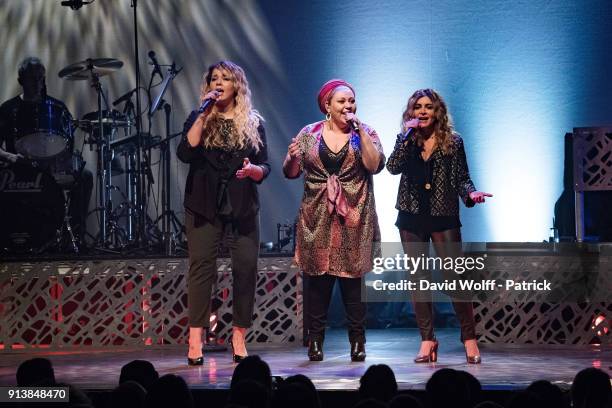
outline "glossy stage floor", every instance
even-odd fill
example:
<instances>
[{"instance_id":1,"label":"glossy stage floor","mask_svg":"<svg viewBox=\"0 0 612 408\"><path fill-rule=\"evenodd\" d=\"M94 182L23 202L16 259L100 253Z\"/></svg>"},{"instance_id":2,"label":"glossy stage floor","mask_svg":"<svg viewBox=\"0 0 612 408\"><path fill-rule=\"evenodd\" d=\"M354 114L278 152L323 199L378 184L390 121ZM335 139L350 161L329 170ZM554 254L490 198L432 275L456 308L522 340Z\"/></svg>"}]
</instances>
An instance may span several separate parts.
<instances>
[{"instance_id":1,"label":"glossy stage floor","mask_svg":"<svg viewBox=\"0 0 612 408\"><path fill-rule=\"evenodd\" d=\"M484 390L513 390L522 389L535 380L546 379L565 389L569 387L574 376L579 370L589 367L601 368L611 373L612 349L609 345L595 346L505 345L497 344L481 345L483 365L466 365L463 347L459 341L458 329L445 329L436 331L440 346L438 363L432 364L415 364L411 361L418 348L418 332L414 329L368 330L367 361L362 363L350 363L348 342L345 330L330 330L325 341L325 360L321 362L309 362L306 357L306 349L299 345L281 346L250 345L249 354L257 354L269 364L273 375L284 377L300 373L309 376L319 390L356 390L359 386L359 378L371 364L387 364L394 370L400 390L422 390L434 371L441 368L450 368L469 371L481 381ZM37 356L49 358L55 366L56 380L73 384L85 390L110 390L117 384L122 365L134 359L144 359L152 362L160 374L174 373L183 377L192 389L227 389L235 366L231 361L231 352L211 352L206 355L204 365L200 367L190 367L186 366L185 347L169 347L138 350L124 348L84 351L45 351L0 353L0 385L14 385L16 368L22 361Z\"/></svg>"}]
</instances>

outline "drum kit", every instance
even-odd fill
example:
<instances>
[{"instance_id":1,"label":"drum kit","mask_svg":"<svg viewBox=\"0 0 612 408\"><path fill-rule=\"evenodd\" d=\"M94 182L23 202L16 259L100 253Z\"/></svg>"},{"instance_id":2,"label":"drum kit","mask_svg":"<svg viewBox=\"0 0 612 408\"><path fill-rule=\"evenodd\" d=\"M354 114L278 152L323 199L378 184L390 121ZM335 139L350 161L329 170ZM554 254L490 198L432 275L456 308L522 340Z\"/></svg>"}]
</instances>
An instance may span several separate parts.
<instances>
[{"instance_id":1,"label":"drum kit","mask_svg":"<svg viewBox=\"0 0 612 408\"><path fill-rule=\"evenodd\" d=\"M162 217L169 211L175 228L175 235L171 237L165 219L163 232L156 227L156 222L143 214L141 175L152 176L147 160L139 162L143 154L141 140L146 139L147 146L162 146L175 135L169 135L163 142L146 134L132 134L136 112L131 101L132 91L115 101L114 105L125 103L123 112L111 109L99 79L122 68L124 62L111 58L89 59L68 65L59 72L59 77L68 80L89 80L97 95L97 110L86 114L80 119L74 121L65 106L52 98L45 98L41 103L24 103L13 116L11 126L15 134L15 149L24 159L0 169L0 245L0 249L13 253L41 253L50 249L79 253L87 235L92 246L106 251L117 252L130 247L150 245L151 240L159 243L179 239L182 229L169 207L169 199L165 200ZM85 225L81 226L81 239L74 233L69 208L74 186L80 183L85 164L80 152L73 152L75 132L78 128L85 133L84 143L96 150L97 160L96 172L98 196L97 207L86 215L98 214L98 235L86 234ZM143 219L153 227L144 228L159 237L148 238L143 244L142 237L137 237L137 226ZM124 175L124 191L112 183L112 177ZM113 204L113 198L119 197L119 205ZM169 183L164 176L164 184Z\"/></svg>"}]
</instances>

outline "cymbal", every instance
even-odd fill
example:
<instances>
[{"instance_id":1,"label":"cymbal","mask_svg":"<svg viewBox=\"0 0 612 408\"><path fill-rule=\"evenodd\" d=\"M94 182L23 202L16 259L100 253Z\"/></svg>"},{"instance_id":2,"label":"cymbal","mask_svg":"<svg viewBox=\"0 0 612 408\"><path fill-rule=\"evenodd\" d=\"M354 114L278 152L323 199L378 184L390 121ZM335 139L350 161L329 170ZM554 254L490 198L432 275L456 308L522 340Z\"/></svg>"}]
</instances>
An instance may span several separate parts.
<instances>
[{"instance_id":1,"label":"cymbal","mask_svg":"<svg viewBox=\"0 0 612 408\"><path fill-rule=\"evenodd\" d=\"M125 114L113 109L112 111L106 110L102 110L102 124L113 123L118 126L124 126L129 125L129 121ZM94 111L86 114L82 117L81 121L87 121L97 126L99 117L98 111Z\"/></svg>"},{"instance_id":2,"label":"cymbal","mask_svg":"<svg viewBox=\"0 0 612 408\"><path fill-rule=\"evenodd\" d=\"M120 69L123 65L122 61L112 58L96 58L94 59L89 59L71 64L63 68L58 74L58 77L69 80L89 80L93 74L99 76L104 76Z\"/></svg>"},{"instance_id":3,"label":"cymbal","mask_svg":"<svg viewBox=\"0 0 612 408\"><path fill-rule=\"evenodd\" d=\"M107 110L103 110L102 115L103 133L119 128L129 128L133 123L125 115L118 111L114 110L110 112ZM80 120L74 121L76 126L88 133L97 132L99 128L98 111L86 113Z\"/></svg>"}]
</instances>

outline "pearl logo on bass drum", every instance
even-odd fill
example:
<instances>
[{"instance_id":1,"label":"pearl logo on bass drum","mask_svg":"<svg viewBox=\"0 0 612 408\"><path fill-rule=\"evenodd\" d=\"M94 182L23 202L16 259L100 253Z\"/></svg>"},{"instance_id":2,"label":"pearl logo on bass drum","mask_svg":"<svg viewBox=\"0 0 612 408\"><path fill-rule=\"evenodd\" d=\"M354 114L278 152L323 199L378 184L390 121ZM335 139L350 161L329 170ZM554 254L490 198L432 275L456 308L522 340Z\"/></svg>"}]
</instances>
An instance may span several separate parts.
<instances>
[{"instance_id":1,"label":"pearl logo on bass drum","mask_svg":"<svg viewBox=\"0 0 612 408\"><path fill-rule=\"evenodd\" d=\"M0 192L9 193L40 193L42 190L42 179L43 173L36 173L34 178L26 179L17 179L15 173L12 169L4 169L0 171Z\"/></svg>"}]
</instances>

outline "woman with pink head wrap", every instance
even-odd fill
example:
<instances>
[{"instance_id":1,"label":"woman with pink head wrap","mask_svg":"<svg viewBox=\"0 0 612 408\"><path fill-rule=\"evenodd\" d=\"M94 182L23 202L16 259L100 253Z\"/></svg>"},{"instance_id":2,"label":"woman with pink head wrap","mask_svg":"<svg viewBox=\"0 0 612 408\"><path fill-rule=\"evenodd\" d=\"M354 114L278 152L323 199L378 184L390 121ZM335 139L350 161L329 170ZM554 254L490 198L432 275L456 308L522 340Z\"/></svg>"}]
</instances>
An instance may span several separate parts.
<instances>
[{"instance_id":1,"label":"woman with pink head wrap","mask_svg":"<svg viewBox=\"0 0 612 408\"><path fill-rule=\"evenodd\" d=\"M283 166L284 175L288 178L297 178L304 172L304 193L299 212L296 235L296 262L304 273L306 287L304 295L307 307L305 323L308 328L309 343L308 356L311 361L323 361L323 345L328 309L334 284L339 282L349 325L349 336L351 361L364 361L366 356L365 349L365 329L366 305L361 300L361 277L372 269L372 260L380 243L380 235L373 191L373 175L381 171L385 163L385 158L380 141L374 129L360 121L356 115L355 91L352 85L342 79L333 79L322 85L317 97L317 103L325 119L305 126L291 142Z\"/></svg>"}]
</instances>

